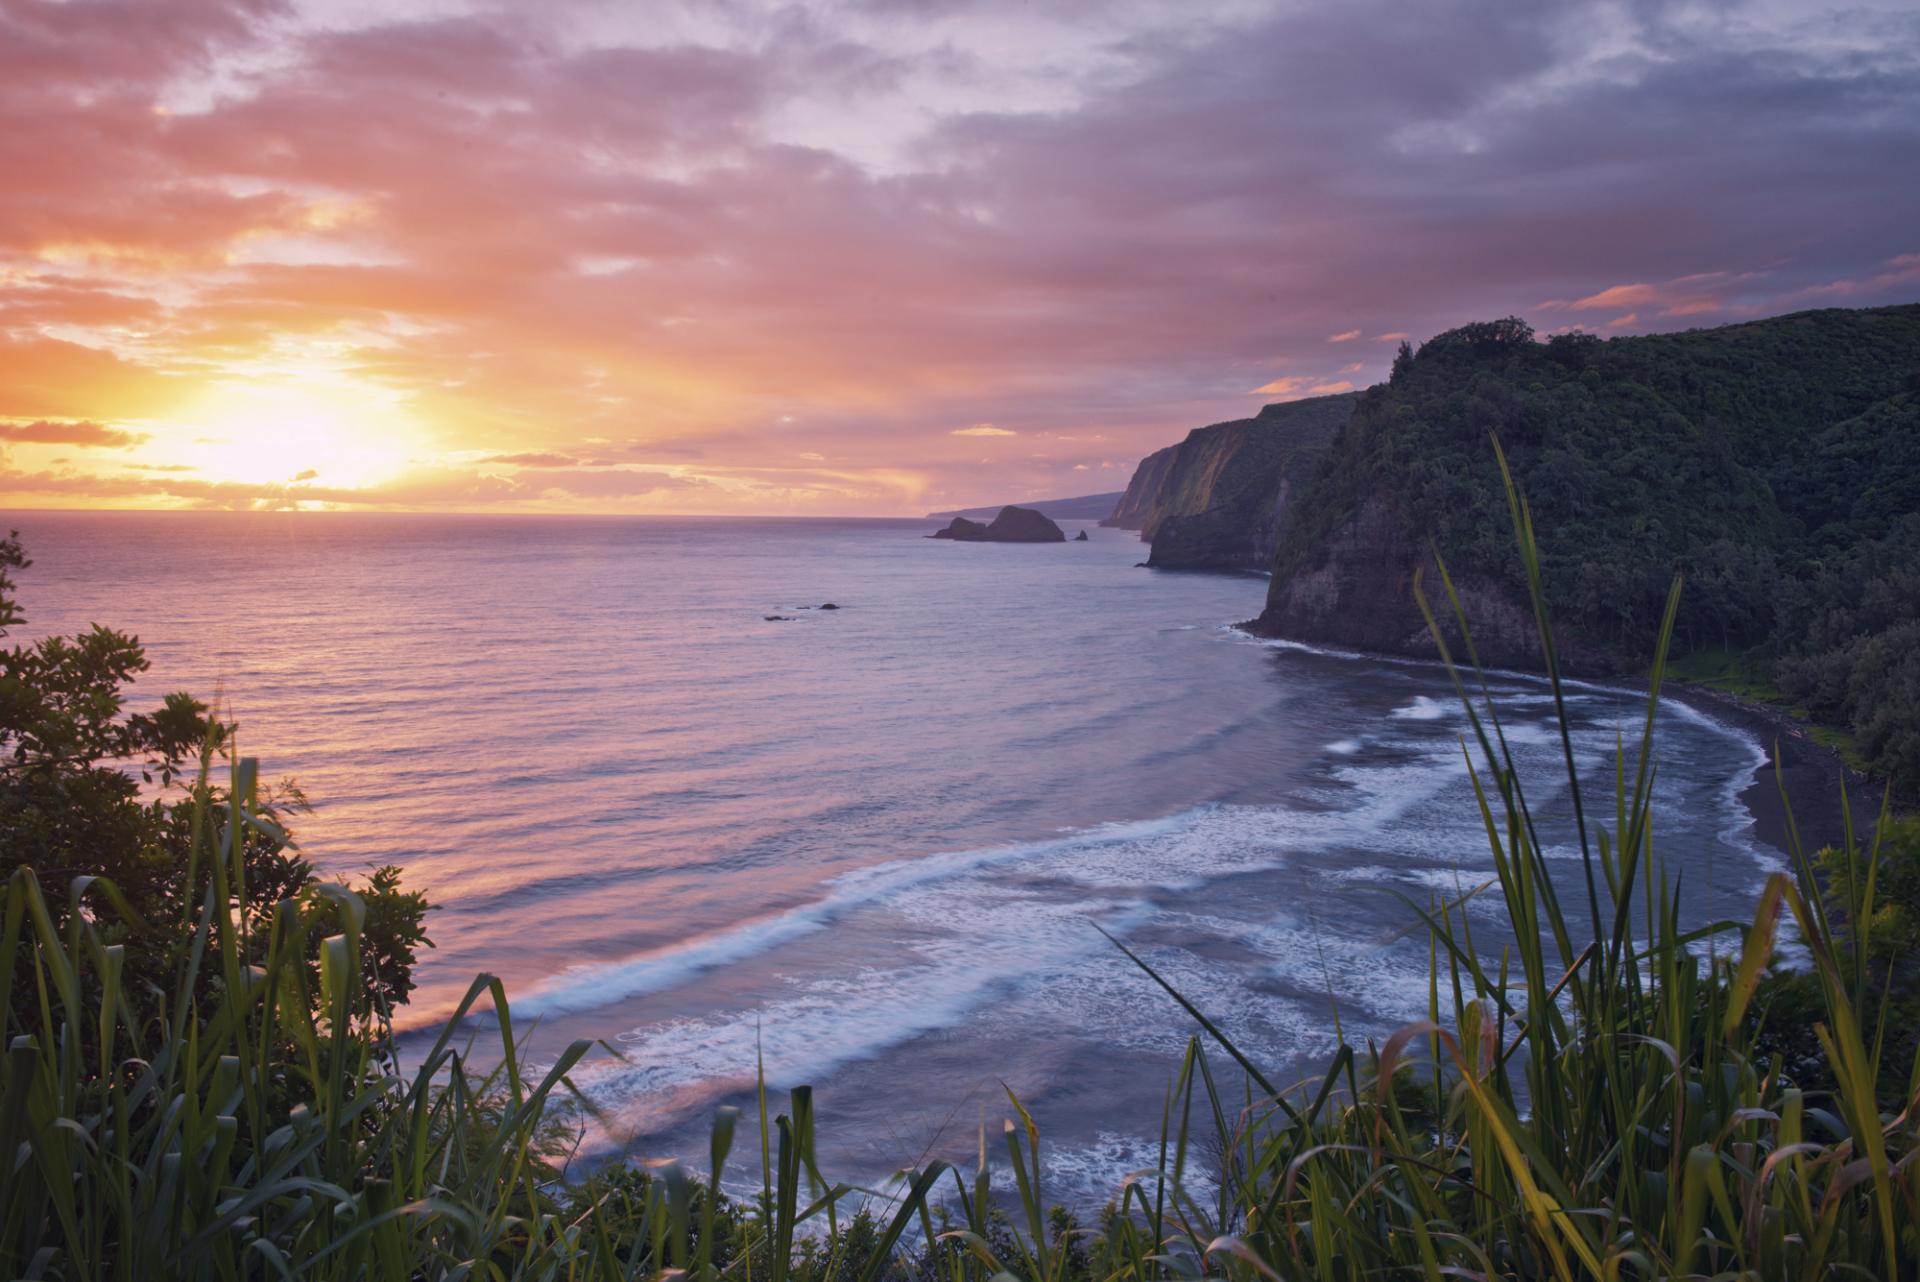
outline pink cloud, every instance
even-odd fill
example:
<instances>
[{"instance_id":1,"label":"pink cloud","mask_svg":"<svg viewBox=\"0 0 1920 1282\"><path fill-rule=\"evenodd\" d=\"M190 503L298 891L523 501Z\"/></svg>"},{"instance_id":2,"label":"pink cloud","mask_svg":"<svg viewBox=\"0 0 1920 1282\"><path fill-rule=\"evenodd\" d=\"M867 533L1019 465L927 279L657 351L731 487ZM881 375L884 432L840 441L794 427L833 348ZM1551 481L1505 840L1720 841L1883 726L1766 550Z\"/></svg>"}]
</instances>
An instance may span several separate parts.
<instances>
[{"instance_id":1,"label":"pink cloud","mask_svg":"<svg viewBox=\"0 0 1920 1282\"><path fill-rule=\"evenodd\" d=\"M1198 424L1240 413L1247 369L1324 369L1324 344L1362 337L1327 325L1394 315L1390 344L1557 296L1559 308L1675 323L1808 297L1893 302L1918 276L1899 163L1915 144L1911 90L1890 83L1886 128L1859 125L1855 64L1764 24L1742 35L1758 53L1737 75L1647 14L1639 37L1661 51L1627 88L1566 71L1558 26L1529 13L1495 24L1449 0L1411 17L1371 5L1282 7L1221 27L1146 5L1098 73L1074 74L1074 49L1042 49L1047 93L1029 102L1007 92L991 48L924 48L824 16L767 34L723 5L696 43L641 43L537 8L496 6L419 21L372 11L324 16L279 2L0 3L0 415L30 422L187 422L200 392L310 351L417 420L430 475L394 502L524 505L543 478L479 470L539 468L551 494L577 483L608 504L723 500L816 510L913 510L934 485L965 502L1055 480L1066 462L993 459L952 424L988 425L1017 405L1026 439L1098 426L1115 458L1138 457ZM228 501L145 469L99 479L114 501ZM1408 118L1478 142L1467 184L1452 158L1397 144ZM1257 394L1294 397L1347 389L1351 363L1330 374L1277 377ZM1523 116L1482 117L1504 89L1558 85ZM869 135L908 115L919 121L888 164L873 160ZM1349 49L1339 66L1304 51ZM1005 0L974 0L987 20Z\"/></svg>"},{"instance_id":2,"label":"pink cloud","mask_svg":"<svg viewBox=\"0 0 1920 1282\"><path fill-rule=\"evenodd\" d=\"M1576 300L1567 305L1571 310L1580 311L1609 310L1618 308L1649 305L1659 301L1660 295L1656 287L1648 284L1631 284L1615 286Z\"/></svg>"},{"instance_id":3,"label":"pink cloud","mask_svg":"<svg viewBox=\"0 0 1920 1282\"><path fill-rule=\"evenodd\" d=\"M1920 253L1904 253L1885 260L1880 271L1861 278L1842 278L1799 290L1792 297L1800 299L1842 298L1861 293L1879 292L1920 281Z\"/></svg>"},{"instance_id":4,"label":"pink cloud","mask_svg":"<svg viewBox=\"0 0 1920 1282\"><path fill-rule=\"evenodd\" d=\"M1285 400L1308 396L1334 394L1353 390L1353 384L1345 380L1333 381L1310 376L1286 376L1255 389L1255 394L1273 395Z\"/></svg>"}]
</instances>

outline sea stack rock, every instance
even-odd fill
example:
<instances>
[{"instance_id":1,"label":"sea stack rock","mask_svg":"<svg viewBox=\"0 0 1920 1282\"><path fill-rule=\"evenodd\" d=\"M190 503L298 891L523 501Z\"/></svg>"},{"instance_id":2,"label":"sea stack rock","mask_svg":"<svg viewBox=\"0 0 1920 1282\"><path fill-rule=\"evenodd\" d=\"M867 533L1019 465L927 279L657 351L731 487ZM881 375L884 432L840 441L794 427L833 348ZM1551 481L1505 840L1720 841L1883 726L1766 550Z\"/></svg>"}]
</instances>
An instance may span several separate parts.
<instances>
[{"instance_id":1,"label":"sea stack rock","mask_svg":"<svg viewBox=\"0 0 1920 1282\"><path fill-rule=\"evenodd\" d=\"M945 528L927 537L973 542L1043 543L1067 541L1064 533L1056 523L1039 511L1010 505L1002 509L990 524L984 525L963 517L957 517Z\"/></svg>"},{"instance_id":2,"label":"sea stack rock","mask_svg":"<svg viewBox=\"0 0 1920 1282\"><path fill-rule=\"evenodd\" d=\"M960 541L985 541L988 526L964 517L955 517L948 526L928 536L937 539L950 539Z\"/></svg>"},{"instance_id":3,"label":"sea stack rock","mask_svg":"<svg viewBox=\"0 0 1920 1282\"><path fill-rule=\"evenodd\" d=\"M1089 536L1086 530L1082 529L1078 533L1073 541L1089 541Z\"/></svg>"},{"instance_id":4,"label":"sea stack rock","mask_svg":"<svg viewBox=\"0 0 1920 1282\"><path fill-rule=\"evenodd\" d=\"M1012 542L1066 542L1066 535L1054 521L1038 510L1009 505L987 527L987 541Z\"/></svg>"}]
</instances>

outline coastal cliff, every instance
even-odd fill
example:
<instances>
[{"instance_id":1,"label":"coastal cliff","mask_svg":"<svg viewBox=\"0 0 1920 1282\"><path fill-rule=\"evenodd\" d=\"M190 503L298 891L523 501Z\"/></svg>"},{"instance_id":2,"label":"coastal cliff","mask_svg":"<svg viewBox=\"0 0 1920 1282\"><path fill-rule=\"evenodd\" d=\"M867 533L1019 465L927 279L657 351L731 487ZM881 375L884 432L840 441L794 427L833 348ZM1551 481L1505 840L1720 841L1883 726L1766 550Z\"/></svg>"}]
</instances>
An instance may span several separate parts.
<instances>
[{"instance_id":1,"label":"coastal cliff","mask_svg":"<svg viewBox=\"0 0 1920 1282\"><path fill-rule=\"evenodd\" d=\"M1540 654L1493 440L1497 439L1533 519L1563 667L1572 674L1643 673L1676 575L1684 581L1671 647L1679 669L1730 673L1762 696L1848 734L1856 757L1909 793L1920 786L1920 304L1868 309L1811 311L1707 330L1611 339L1564 333L1541 343L1518 318L1465 326L1400 353L1390 381L1365 392L1279 535L1265 608L1249 629L1267 635L1389 653L1430 656L1436 649L1411 592L1415 573L1425 569L1429 599L1444 620L1450 615L1434 556L1445 557L1483 664L1538 668Z\"/></svg>"},{"instance_id":2,"label":"coastal cliff","mask_svg":"<svg viewBox=\"0 0 1920 1282\"><path fill-rule=\"evenodd\" d=\"M1267 605L1253 627L1264 633L1396 653L1432 654L1432 642L1410 592L1412 576L1439 548L1462 591L1481 657L1495 665L1538 663L1492 438L1497 435L1537 519L1545 579L1573 671L1635 671L1647 662L1670 581L1677 570L1690 581L1676 629L1676 652L1764 643L1795 595L1796 579L1862 543L1890 538L1899 519L1919 510L1920 458L1887 424L1910 421L1920 364L1920 306L1802 313L1716 329L1600 341L1581 334L1541 341L1519 320L1483 323L1442 334L1396 361L1393 379L1366 392L1278 543Z\"/></svg>"},{"instance_id":3,"label":"coastal cliff","mask_svg":"<svg viewBox=\"0 0 1920 1282\"><path fill-rule=\"evenodd\" d=\"M1343 394L1270 405L1253 418L1195 429L1175 448L1171 464L1143 519L1142 538L1152 543L1148 563L1159 568L1268 569L1299 497L1310 487L1335 436L1351 415L1358 394Z\"/></svg>"},{"instance_id":4,"label":"coastal cliff","mask_svg":"<svg viewBox=\"0 0 1920 1282\"><path fill-rule=\"evenodd\" d=\"M1103 527L1140 530L1155 499L1164 483L1178 446L1163 447L1141 460L1114 510L1098 523Z\"/></svg>"},{"instance_id":5,"label":"coastal cliff","mask_svg":"<svg viewBox=\"0 0 1920 1282\"><path fill-rule=\"evenodd\" d=\"M1676 574L1685 580L1670 650L1679 674L1710 672L1852 737L1850 751L1908 792L1920 792L1920 304L1803 312L1711 329L1603 340L1577 331L1542 340L1518 317L1466 325L1400 351L1389 380L1362 393L1269 406L1254 418L1204 427L1142 460L1108 525L1137 529L1153 546L1148 565L1185 568L1271 568L1264 610L1245 626L1259 634L1374 652L1430 657L1437 651L1412 592L1419 573L1448 634L1453 631L1437 558L1443 556L1483 664L1537 669L1540 650L1494 442L1497 438L1534 522L1562 666L1571 674L1613 675L1645 671Z\"/></svg>"},{"instance_id":6,"label":"coastal cliff","mask_svg":"<svg viewBox=\"0 0 1920 1282\"><path fill-rule=\"evenodd\" d=\"M1350 416L1358 394L1340 394L1265 406L1257 416L1193 429L1182 441L1144 458L1113 516L1103 524L1138 530L1151 547L1148 564L1162 568L1267 569L1298 497L1313 480L1333 438Z\"/></svg>"}]
</instances>

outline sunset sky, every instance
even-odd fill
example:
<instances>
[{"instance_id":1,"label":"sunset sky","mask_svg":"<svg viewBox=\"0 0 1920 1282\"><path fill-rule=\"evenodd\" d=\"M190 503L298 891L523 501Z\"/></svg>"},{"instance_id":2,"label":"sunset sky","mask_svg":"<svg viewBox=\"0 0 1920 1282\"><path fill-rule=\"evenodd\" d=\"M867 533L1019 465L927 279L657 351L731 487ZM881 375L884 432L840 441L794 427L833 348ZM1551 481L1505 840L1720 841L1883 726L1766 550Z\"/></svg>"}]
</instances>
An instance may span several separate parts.
<instances>
[{"instance_id":1,"label":"sunset sky","mask_svg":"<svg viewBox=\"0 0 1920 1282\"><path fill-rule=\"evenodd\" d=\"M916 514L938 507L1121 489L1141 454L1268 401L1366 385L1383 377L1398 339L1516 311L1541 328L1624 333L1712 324L1800 308L1920 300L1920 12L1909 0L1869 3L1182 3L1172 0L857 0L853 3L601 2L0 0L0 506L374 506L443 510Z\"/></svg>"}]
</instances>

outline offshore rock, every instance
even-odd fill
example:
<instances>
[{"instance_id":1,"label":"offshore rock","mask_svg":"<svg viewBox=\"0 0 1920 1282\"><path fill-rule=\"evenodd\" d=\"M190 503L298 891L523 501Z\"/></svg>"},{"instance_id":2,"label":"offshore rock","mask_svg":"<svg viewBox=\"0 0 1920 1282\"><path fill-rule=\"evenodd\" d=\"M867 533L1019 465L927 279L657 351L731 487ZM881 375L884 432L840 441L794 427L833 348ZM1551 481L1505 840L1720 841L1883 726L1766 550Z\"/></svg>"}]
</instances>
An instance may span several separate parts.
<instances>
[{"instance_id":1,"label":"offshore rock","mask_svg":"<svg viewBox=\"0 0 1920 1282\"><path fill-rule=\"evenodd\" d=\"M1067 541L1064 533L1056 523L1036 510L1009 505L1003 508L990 524L984 525L963 517L956 517L947 527L927 537L967 542L1046 543Z\"/></svg>"},{"instance_id":2,"label":"offshore rock","mask_svg":"<svg viewBox=\"0 0 1920 1282\"><path fill-rule=\"evenodd\" d=\"M985 541L987 527L985 524L963 517L954 517L948 526L925 537L937 539L948 539L960 541Z\"/></svg>"}]
</instances>

